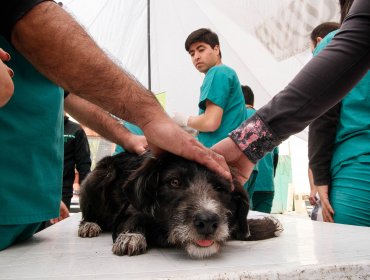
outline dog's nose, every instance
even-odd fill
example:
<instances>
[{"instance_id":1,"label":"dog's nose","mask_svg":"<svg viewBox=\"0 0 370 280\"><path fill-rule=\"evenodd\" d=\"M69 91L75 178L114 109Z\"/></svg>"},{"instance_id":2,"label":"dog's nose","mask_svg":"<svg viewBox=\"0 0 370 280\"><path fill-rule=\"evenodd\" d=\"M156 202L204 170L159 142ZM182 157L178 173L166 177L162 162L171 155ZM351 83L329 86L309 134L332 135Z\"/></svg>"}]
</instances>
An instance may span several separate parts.
<instances>
[{"instance_id":1,"label":"dog's nose","mask_svg":"<svg viewBox=\"0 0 370 280\"><path fill-rule=\"evenodd\" d=\"M198 233L206 235L214 233L218 227L219 221L219 216L213 213L200 213L196 215L193 223Z\"/></svg>"}]
</instances>

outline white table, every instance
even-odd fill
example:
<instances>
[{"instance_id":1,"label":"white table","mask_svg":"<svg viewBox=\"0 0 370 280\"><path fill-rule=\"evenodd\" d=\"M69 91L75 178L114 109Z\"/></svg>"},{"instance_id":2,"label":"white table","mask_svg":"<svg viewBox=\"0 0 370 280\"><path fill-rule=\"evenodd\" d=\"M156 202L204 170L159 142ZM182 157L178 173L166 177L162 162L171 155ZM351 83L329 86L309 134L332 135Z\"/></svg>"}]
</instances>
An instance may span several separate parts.
<instances>
[{"instance_id":1,"label":"white table","mask_svg":"<svg viewBox=\"0 0 370 280\"><path fill-rule=\"evenodd\" d=\"M77 237L77 230L80 217L79 213L37 234L28 241L0 252L0 279L311 279L370 279L370 228L316 222L288 215L277 215L286 229L280 237L262 241L245 242L233 241L227 243L220 254L209 259L199 260L190 259L181 249L151 249L147 254L131 257L125 256L119 257L112 254L111 249L112 243L110 234L106 233L97 238L85 239Z\"/></svg>"}]
</instances>

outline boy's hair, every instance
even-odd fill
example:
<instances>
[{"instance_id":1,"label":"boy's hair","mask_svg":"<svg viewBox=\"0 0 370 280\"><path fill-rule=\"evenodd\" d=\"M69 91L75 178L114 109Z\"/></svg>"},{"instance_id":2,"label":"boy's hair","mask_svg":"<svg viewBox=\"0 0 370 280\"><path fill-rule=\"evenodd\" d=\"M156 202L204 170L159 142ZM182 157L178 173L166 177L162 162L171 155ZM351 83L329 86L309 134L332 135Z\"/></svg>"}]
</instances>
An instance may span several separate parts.
<instances>
[{"instance_id":1,"label":"boy's hair","mask_svg":"<svg viewBox=\"0 0 370 280\"><path fill-rule=\"evenodd\" d=\"M245 85L242 85L241 88L244 96L245 102L245 104L252 106L254 106L254 94L252 90L249 86Z\"/></svg>"},{"instance_id":2,"label":"boy's hair","mask_svg":"<svg viewBox=\"0 0 370 280\"><path fill-rule=\"evenodd\" d=\"M340 28L340 24L336 22L324 22L313 29L310 35L310 38L312 42L316 42L316 38L320 37L323 38L328 34L331 32Z\"/></svg>"},{"instance_id":3,"label":"boy's hair","mask_svg":"<svg viewBox=\"0 0 370 280\"><path fill-rule=\"evenodd\" d=\"M202 28L192 32L187 38L185 42L185 48L188 53L190 49L190 47L193 43L202 42L207 44L211 46L213 50L216 45L220 46L218 35L209 29L207 28ZM222 57L221 53L221 49L220 52L220 58Z\"/></svg>"}]
</instances>

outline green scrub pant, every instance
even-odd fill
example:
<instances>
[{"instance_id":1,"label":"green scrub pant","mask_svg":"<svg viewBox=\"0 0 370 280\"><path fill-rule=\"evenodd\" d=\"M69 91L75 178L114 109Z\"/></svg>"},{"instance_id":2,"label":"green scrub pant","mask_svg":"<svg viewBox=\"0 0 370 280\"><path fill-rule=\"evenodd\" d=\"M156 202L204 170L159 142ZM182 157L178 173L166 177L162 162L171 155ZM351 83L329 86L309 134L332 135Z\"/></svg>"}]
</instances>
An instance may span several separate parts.
<instances>
[{"instance_id":1,"label":"green scrub pant","mask_svg":"<svg viewBox=\"0 0 370 280\"><path fill-rule=\"evenodd\" d=\"M343 167L333 176L332 185L330 192L330 201L335 213L334 218L335 223L363 226L370 226L370 163L363 163L357 162L341 166Z\"/></svg>"},{"instance_id":2,"label":"green scrub pant","mask_svg":"<svg viewBox=\"0 0 370 280\"><path fill-rule=\"evenodd\" d=\"M42 223L34 223L30 224L10 225L0 225L0 251L5 249L13 244L21 242L26 240L30 238L39 228L41 224Z\"/></svg>"},{"instance_id":3,"label":"green scrub pant","mask_svg":"<svg viewBox=\"0 0 370 280\"><path fill-rule=\"evenodd\" d=\"M255 191L253 194L252 200L252 204L253 204L252 210L267 213L271 213L272 206L274 197L274 192L272 191Z\"/></svg>"}]
</instances>

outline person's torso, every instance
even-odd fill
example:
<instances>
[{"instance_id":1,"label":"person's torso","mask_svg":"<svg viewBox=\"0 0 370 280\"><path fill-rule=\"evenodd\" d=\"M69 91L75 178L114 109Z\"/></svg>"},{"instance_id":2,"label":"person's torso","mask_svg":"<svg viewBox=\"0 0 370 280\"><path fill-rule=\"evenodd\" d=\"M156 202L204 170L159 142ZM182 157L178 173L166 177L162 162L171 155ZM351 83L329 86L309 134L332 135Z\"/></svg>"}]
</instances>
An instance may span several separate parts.
<instances>
[{"instance_id":1,"label":"person's torso","mask_svg":"<svg viewBox=\"0 0 370 280\"><path fill-rule=\"evenodd\" d=\"M201 92L199 102L199 115L204 113L206 108L205 103L208 100L223 109L223 114L221 123L218 129L213 132L200 132L198 136L199 141L207 147L211 147L212 146L221 140L227 137L229 132L238 127L244 119L245 113L244 99L239 80L234 70L224 65L217 65L208 70L201 87Z\"/></svg>"},{"instance_id":2,"label":"person's torso","mask_svg":"<svg viewBox=\"0 0 370 280\"><path fill-rule=\"evenodd\" d=\"M6 64L14 70L15 75L13 79L15 87L14 94L9 103L0 109L0 147L1 151L0 164L0 224L18 224L42 221L58 215L59 211L62 177L63 151L63 91L37 71L26 59L13 49L5 39L0 36L0 46L11 55L11 60Z\"/></svg>"},{"instance_id":3,"label":"person's torso","mask_svg":"<svg viewBox=\"0 0 370 280\"><path fill-rule=\"evenodd\" d=\"M370 162L370 80L370 70L362 79L342 100L339 120L337 128L334 151L331 165L332 173L333 177L342 164L347 164L353 162ZM333 31L326 36L320 43L315 50L314 55L318 53L328 45L338 31Z\"/></svg>"}]
</instances>

